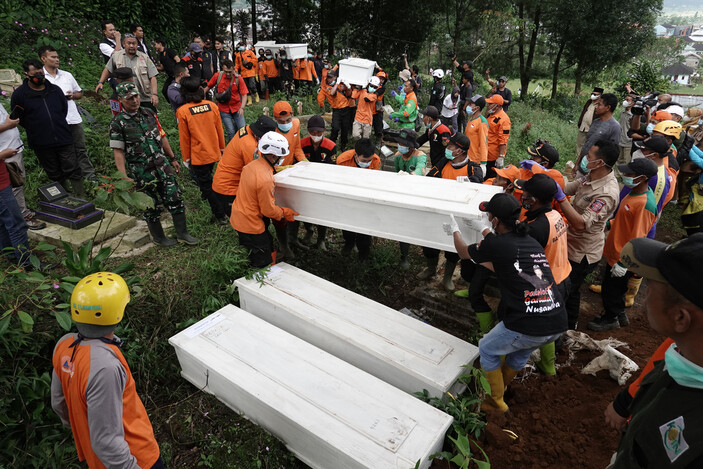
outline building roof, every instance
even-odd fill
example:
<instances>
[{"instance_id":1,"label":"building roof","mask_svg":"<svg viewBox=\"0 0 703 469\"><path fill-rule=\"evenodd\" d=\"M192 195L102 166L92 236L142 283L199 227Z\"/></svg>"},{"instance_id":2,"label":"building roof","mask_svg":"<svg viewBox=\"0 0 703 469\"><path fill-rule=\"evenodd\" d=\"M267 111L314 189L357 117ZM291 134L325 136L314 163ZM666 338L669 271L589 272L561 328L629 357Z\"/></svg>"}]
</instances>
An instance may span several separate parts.
<instances>
[{"instance_id":1,"label":"building roof","mask_svg":"<svg viewBox=\"0 0 703 469\"><path fill-rule=\"evenodd\" d=\"M672 29L676 27L675 25L669 24L662 24L659 26L661 26L667 29Z\"/></svg>"},{"instance_id":2,"label":"building roof","mask_svg":"<svg viewBox=\"0 0 703 469\"><path fill-rule=\"evenodd\" d=\"M663 74L668 76L681 75L690 75L694 73L693 69L681 63L678 63L665 68L662 71Z\"/></svg>"}]
</instances>

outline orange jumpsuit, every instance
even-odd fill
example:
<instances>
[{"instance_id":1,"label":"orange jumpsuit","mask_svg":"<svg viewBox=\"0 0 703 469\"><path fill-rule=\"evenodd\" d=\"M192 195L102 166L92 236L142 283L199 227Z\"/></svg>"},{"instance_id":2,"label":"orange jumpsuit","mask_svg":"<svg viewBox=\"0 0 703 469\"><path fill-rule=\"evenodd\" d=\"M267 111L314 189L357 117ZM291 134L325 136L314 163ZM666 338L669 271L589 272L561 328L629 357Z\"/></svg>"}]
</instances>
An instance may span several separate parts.
<instances>
[{"instance_id":1,"label":"orange jumpsuit","mask_svg":"<svg viewBox=\"0 0 703 469\"><path fill-rule=\"evenodd\" d=\"M228 195L237 195L238 188L240 183L241 174L244 166L252 162L257 151L258 142L252 133L250 127L248 126L240 129L227 146L221 160L218 165L214 175L212 189L219 194Z\"/></svg>"}]
</instances>

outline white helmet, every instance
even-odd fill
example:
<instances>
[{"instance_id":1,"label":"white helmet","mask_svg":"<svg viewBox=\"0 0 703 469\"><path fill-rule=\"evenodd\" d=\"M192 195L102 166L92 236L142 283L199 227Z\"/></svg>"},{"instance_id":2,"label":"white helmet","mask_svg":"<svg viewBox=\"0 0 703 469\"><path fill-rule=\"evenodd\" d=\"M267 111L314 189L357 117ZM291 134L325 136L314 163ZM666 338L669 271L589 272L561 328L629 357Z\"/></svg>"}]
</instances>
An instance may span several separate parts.
<instances>
[{"instance_id":1,"label":"white helmet","mask_svg":"<svg viewBox=\"0 0 703 469\"><path fill-rule=\"evenodd\" d=\"M370 78L369 83L371 86L378 87L380 86L380 79L378 76L374 76Z\"/></svg>"},{"instance_id":2,"label":"white helmet","mask_svg":"<svg viewBox=\"0 0 703 469\"><path fill-rule=\"evenodd\" d=\"M287 139L282 135L274 131L269 131L262 136L258 143L258 151L262 154L272 154L278 156L285 156L289 154L289 144Z\"/></svg>"},{"instance_id":3,"label":"white helmet","mask_svg":"<svg viewBox=\"0 0 703 469\"><path fill-rule=\"evenodd\" d=\"M432 76L437 78L442 79L444 78L444 71L440 69L439 69L432 71Z\"/></svg>"}]
</instances>

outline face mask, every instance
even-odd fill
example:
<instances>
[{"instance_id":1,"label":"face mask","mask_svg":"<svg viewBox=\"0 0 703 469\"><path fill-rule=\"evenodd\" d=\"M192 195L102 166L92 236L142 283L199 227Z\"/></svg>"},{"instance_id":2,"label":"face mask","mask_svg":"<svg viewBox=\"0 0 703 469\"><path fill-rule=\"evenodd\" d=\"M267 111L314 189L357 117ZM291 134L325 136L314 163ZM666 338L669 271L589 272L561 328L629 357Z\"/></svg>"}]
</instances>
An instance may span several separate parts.
<instances>
[{"instance_id":1,"label":"face mask","mask_svg":"<svg viewBox=\"0 0 703 469\"><path fill-rule=\"evenodd\" d=\"M691 362L676 351L674 343L665 353L665 362L668 373L679 385L699 389L703 389L703 368Z\"/></svg>"},{"instance_id":2,"label":"face mask","mask_svg":"<svg viewBox=\"0 0 703 469\"><path fill-rule=\"evenodd\" d=\"M238 52L239 50L240 52L245 50L245 47L241 46L239 46L238 48Z\"/></svg>"},{"instance_id":3,"label":"face mask","mask_svg":"<svg viewBox=\"0 0 703 469\"><path fill-rule=\"evenodd\" d=\"M466 109L466 113L468 117L471 117L474 113L474 111L471 106L467 106Z\"/></svg>"},{"instance_id":4,"label":"face mask","mask_svg":"<svg viewBox=\"0 0 703 469\"><path fill-rule=\"evenodd\" d=\"M488 110L488 114L494 114L496 112L496 108L493 108Z\"/></svg>"},{"instance_id":5,"label":"face mask","mask_svg":"<svg viewBox=\"0 0 703 469\"><path fill-rule=\"evenodd\" d=\"M356 162L359 167L363 168L367 168L370 166L371 162L372 161L366 162L362 162L357 159Z\"/></svg>"},{"instance_id":6,"label":"face mask","mask_svg":"<svg viewBox=\"0 0 703 469\"><path fill-rule=\"evenodd\" d=\"M397 147L399 152L402 154L407 154L410 150L410 148L405 146L399 145Z\"/></svg>"},{"instance_id":7,"label":"face mask","mask_svg":"<svg viewBox=\"0 0 703 469\"><path fill-rule=\"evenodd\" d=\"M279 129L283 132L287 132L290 131L294 123L290 122L286 124L282 124L278 123L277 125Z\"/></svg>"},{"instance_id":8,"label":"face mask","mask_svg":"<svg viewBox=\"0 0 703 469\"><path fill-rule=\"evenodd\" d=\"M451 161L452 160L455 158L452 151L448 149L445 149L445 158Z\"/></svg>"},{"instance_id":9,"label":"face mask","mask_svg":"<svg viewBox=\"0 0 703 469\"><path fill-rule=\"evenodd\" d=\"M308 59L312 58L312 56L313 55L309 54L307 56Z\"/></svg>"},{"instance_id":10,"label":"face mask","mask_svg":"<svg viewBox=\"0 0 703 469\"><path fill-rule=\"evenodd\" d=\"M325 70L326 69L329 69L331 67L328 65L324 65Z\"/></svg>"},{"instance_id":11,"label":"face mask","mask_svg":"<svg viewBox=\"0 0 703 469\"><path fill-rule=\"evenodd\" d=\"M654 123L649 123L646 127L646 132L651 135L653 132L655 125Z\"/></svg>"},{"instance_id":12,"label":"face mask","mask_svg":"<svg viewBox=\"0 0 703 469\"><path fill-rule=\"evenodd\" d=\"M636 150L632 155L632 160L634 160L646 157L642 151L643 150Z\"/></svg>"},{"instance_id":13,"label":"face mask","mask_svg":"<svg viewBox=\"0 0 703 469\"><path fill-rule=\"evenodd\" d=\"M280 55L281 59L285 59L284 60L286 59L286 55Z\"/></svg>"},{"instance_id":14,"label":"face mask","mask_svg":"<svg viewBox=\"0 0 703 469\"><path fill-rule=\"evenodd\" d=\"M599 97L598 95L594 94L593 93L590 97L591 100L594 101Z\"/></svg>"},{"instance_id":15,"label":"face mask","mask_svg":"<svg viewBox=\"0 0 703 469\"><path fill-rule=\"evenodd\" d=\"M374 86L369 86L368 88L368 92L372 93L376 91L377 88L373 87Z\"/></svg>"},{"instance_id":16,"label":"face mask","mask_svg":"<svg viewBox=\"0 0 703 469\"><path fill-rule=\"evenodd\" d=\"M626 100L622 102L622 106L625 108L629 108L631 105L632 104L628 101Z\"/></svg>"},{"instance_id":17,"label":"face mask","mask_svg":"<svg viewBox=\"0 0 703 469\"><path fill-rule=\"evenodd\" d=\"M39 73L29 77L29 81L38 86L44 85L45 81L45 76L43 73Z\"/></svg>"},{"instance_id":18,"label":"face mask","mask_svg":"<svg viewBox=\"0 0 703 469\"><path fill-rule=\"evenodd\" d=\"M267 60L269 60L273 57L271 55L267 55L265 56Z\"/></svg>"},{"instance_id":19,"label":"face mask","mask_svg":"<svg viewBox=\"0 0 703 469\"><path fill-rule=\"evenodd\" d=\"M285 157L281 157L276 164L276 166L278 166L282 165L285 159Z\"/></svg>"},{"instance_id":20,"label":"face mask","mask_svg":"<svg viewBox=\"0 0 703 469\"><path fill-rule=\"evenodd\" d=\"M589 162L588 161L586 157L583 157L580 163L580 170L585 174L586 174L590 173L591 169L590 170L587 166Z\"/></svg>"},{"instance_id":21,"label":"face mask","mask_svg":"<svg viewBox=\"0 0 703 469\"><path fill-rule=\"evenodd\" d=\"M635 177L622 176L622 181L625 186L632 188L636 187L639 184L635 182L635 179L639 178L639 176Z\"/></svg>"},{"instance_id":22,"label":"face mask","mask_svg":"<svg viewBox=\"0 0 703 469\"><path fill-rule=\"evenodd\" d=\"M320 142L323 138L323 136L311 136L312 141L316 142Z\"/></svg>"}]
</instances>

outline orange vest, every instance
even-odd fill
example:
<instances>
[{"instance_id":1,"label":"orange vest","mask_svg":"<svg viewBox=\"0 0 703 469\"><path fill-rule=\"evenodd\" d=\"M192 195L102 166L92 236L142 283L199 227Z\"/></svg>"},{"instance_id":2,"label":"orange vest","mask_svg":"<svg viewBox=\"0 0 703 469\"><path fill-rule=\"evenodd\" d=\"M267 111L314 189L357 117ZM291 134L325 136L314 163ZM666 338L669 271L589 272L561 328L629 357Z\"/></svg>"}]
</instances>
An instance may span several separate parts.
<instances>
[{"instance_id":1,"label":"orange vest","mask_svg":"<svg viewBox=\"0 0 703 469\"><path fill-rule=\"evenodd\" d=\"M569 275L572 269L568 259L567 230L568 227L561 215L555 210L544 213L549 221L550 230L549 239L544 249L548 261L556 284L562 283Z\"/></svg>"},{"instance_id":2,"label":"orange vest","mask_svg":"<svg viewBox=\"0 0 703 469\"><path fill-rule=\"evenodd\" d=\"M340 154L337 158L336 163L337 165L355 167L360 168L357 164L354 158L355 150L351 149L344 152ZM379 157L374 154L372 158L372 162L368 168L361 168L364 169L381 170L381 161Z\"/></svg>"},{"instance_id":3,"label":"orange vest","mask_svg":"<svg viewBox=\"0 0 703 469\"><path fill-rule=\"evenodd\" d=\"M213 179L212 189L219 194L228 195L237 195L240 180L243 167L253 161L257 150L258 143L256 139L253 135L249 126L246 126L238 131L226 147L221 159L217 166Z\"/></svg>"},{"instance_id":4,"label":"orange vest","mask_svg":"<svg viewBox=\"0 0 703 469\"><path fill-rule=\"evenodd\" d=\"M287 132L283 133L277 127L276 132L284 136L289 144L289 154L285 156L284 160L281 166L291 165L305 159L305 155L302 149L300 134L300 120L294 117L292 120L293 127Z\"/></svg>"},{"instance_id":5,"label":"orange vest","mask_svg":"<svg viewBox=\"0 0 703 469\"><path fill-rule=\"evenodd\" d=\"M91 343L96 340L82 341L75 348L69 348L76 338L76 334L71 334L56 345L52 360L53 368L61 383L62 391L69 414L70 424L80 462L86 460L89 468L106 468L92 449L87 411L86 391L91 373ZM130 452L137 460L139 467L151 468L159 458L160 450L153 433L153 429L143 404L136 392L135 385L130 369L117 345L99 343L99 345L110 348L125 370L127 379L122 396L124 439L128 444Z\"/></svg>"},{"instance_id":6,"label":"orange vest","mask_svg":"<svg viewBox=\"0 0 703 469\"><path fill-rule=\"evenodd\" d=\"M187 103L179 108L176 113L179 129L179 136L181 151L184 161L191 160L192 165L205 165L219 161L222 154L221 150L225 148L224 136L221 119L218 107L214 102L204 100L197 103Z\"/></svg>"},{"instance_id":7,"label":"orange vest","mask_svg":"<svg viewBox=\"0 0 703 469\"><path fill-rule=\"evenodd\" d=\"M235 70L244 78L253 77L257 75L258 71L258 61L256 55L253 51L247 49L247 50L241 52L237 51L233 52L235 59ZM253 66L249 69L244 66L244 61L246 61Z\"/></svg>"}]
</instances>

